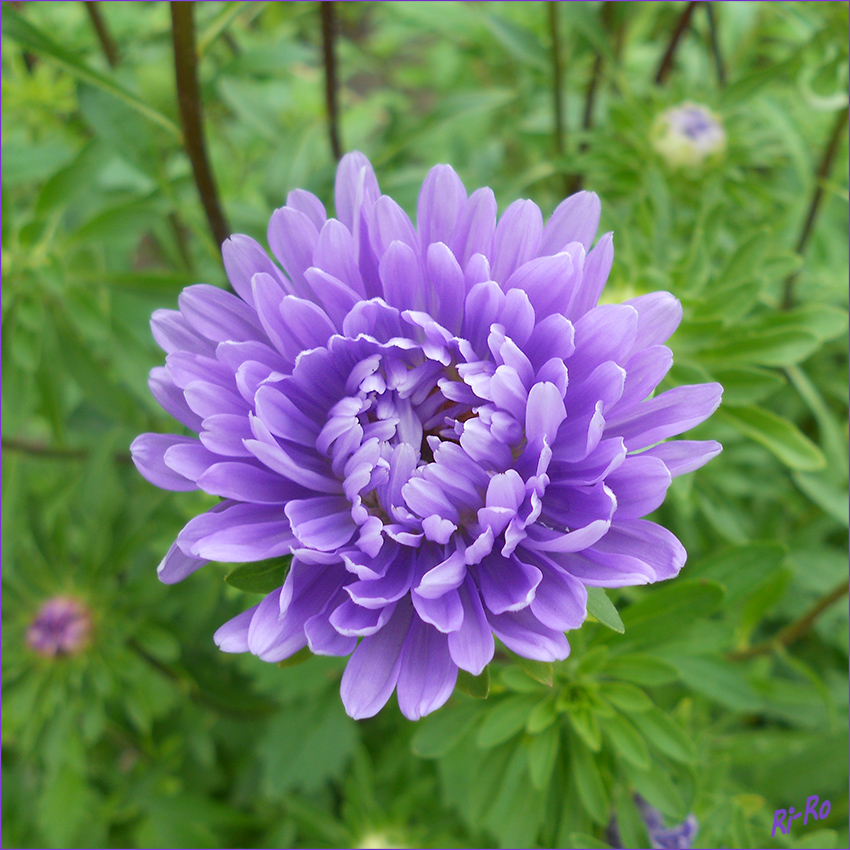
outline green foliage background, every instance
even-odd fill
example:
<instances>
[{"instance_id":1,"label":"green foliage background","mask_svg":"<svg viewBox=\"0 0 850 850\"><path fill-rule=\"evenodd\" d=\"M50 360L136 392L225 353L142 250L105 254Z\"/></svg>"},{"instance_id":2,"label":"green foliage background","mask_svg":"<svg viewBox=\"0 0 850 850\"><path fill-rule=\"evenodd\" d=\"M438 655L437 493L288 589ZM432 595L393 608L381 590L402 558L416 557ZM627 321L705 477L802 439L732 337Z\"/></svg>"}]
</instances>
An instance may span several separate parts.
<instances>
[{"instance_id":1,"label":"green foliage background","mask_svg":"<svg viewBox=\"0 0 850 850\"><path fill-rule=\"evenodd\" d=\"M357 723L345 716L337 693L343 660L319 658L286 669L216 651L212 631L257 599L221 581L229 568L210 566L174 588L159 584L154 569L183 523L213 502L202 493L161 493L135 473L126 448L138 432L175 430L146 390L147 371L163 361L147 326L153 309L173 306L183 285L226 281L180 141L168 3L97 3L121 55L110 69L82 2L26 3L3 6L2 102L3 632L3 847L607 846L606 827L615 815L625 847L649 846L631 795L637 790L675 824L693 811L700 822L698 847L847 847L848 655L847 576L847 141L842 133L830 175L814 178L827 140L847 100L846 3L712 3L728 84L717 84L704 8L697 8L664 86L653 78L685 3L558 3L567 133L563 154L555 151L548 3L356 2L336 4L343 146L370 155L384 190L413 213L419 184L432 164L450 161L470 189L491 184L502 208L518 196L534 198L548 215L577 174L602 197L602 230L614 229L616 254L607 300L668 288L684 301L686 321L671 342L676 358L671 384L716 379L726 387L722 410L693 436L722 440L726 451L702 471L677 479L657 517L683 540L691 557L680 578L666 585L617 591L594 597L595 620L571 635L572 656L554 667L500 658L491 665L488 700L457 692L445 708L414 725L392 703L373 720ZM195 8L206 135L230 229L263 239L270 214L296 186L331 201L334 164L328 144L318 3L207 3ZM650 147L649 130L656 113L685 99L705 103L722 115L730 141L726 158L699 173L670 173ZM25 630L45 598L71 594L91 605L96 629L91 647L74 657L44 659L25 648ZM774 808L803 807L812 793L831 801L830 817L770 839ZM824 196L804 258L794 250L817 184ZM598 55L602 60L592 129L582 130L586 93ZM834 601L795 634L784 631L834 591ZM794 273L796 302L783 307L784 280ZM479 696L488 683L473 680L464 687Z\"/></svg>"}]
</instances>

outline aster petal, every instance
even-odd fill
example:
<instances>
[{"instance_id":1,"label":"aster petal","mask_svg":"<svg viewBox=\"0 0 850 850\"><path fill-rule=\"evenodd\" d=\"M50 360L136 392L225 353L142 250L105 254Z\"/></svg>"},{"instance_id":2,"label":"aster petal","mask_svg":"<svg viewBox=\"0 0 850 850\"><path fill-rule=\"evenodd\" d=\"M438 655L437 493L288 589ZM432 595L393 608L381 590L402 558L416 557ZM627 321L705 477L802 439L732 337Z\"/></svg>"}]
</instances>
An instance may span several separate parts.
<instances>
[{"instance_id":1,"label":"aster petal","mask_svg":"<svg viewBox=\"0 0 850 850\"><path fill-rule=\"evenodd\" d=\"M285 282L282 274L259 243L247 235L235 234L222 244L222 258L229 281L238 295L251 307L255 307L251 280L254 275L260 272L266 273L276 281L281 291L281 297L284 293Z\"/></svg>"},{"instance_id":2,"label":"aster petal","mask_svg":"<svg viewBox=\"0 0 850 850\"><path fill-rule=\"evenodd\" d=\"M587 589L579 580L545 558L534 559L539 566L543 575L530 606L531 612L545 626L560 632L578 628L586 618Z\"/></svg>"},{"instance_id":3,"label":"aster petal","mask_svg":"<svg viewBox=\"0 0 850 850\"><path fill-rule=\"evenodd\" d=\"M417 226L423 250L426 252L432 243L448 243L454 234L457 221L463 214L467 198L466 191L459 177L449 165L437 165L430 170L420 190L417 206Z\"/></svg>"},{"instance_id":4,"label":"aster petal","mask_svg":"<svg viewBox=\"0 0 850 850\"><path fill-rule=\"evenodd\" d=\"M260 605L256 605L233 618L221 626L214 634L213 639L216 644L223 652L234 653L248 652L248 633L251 622Z\"/></svg>"},{"instance_id":5,"label":"aster petal","mask_svg":"<svg viewBox=\"0 0 850 850\"><path fill-rule=\"evenodd\" d=\"M353 233L355 229L355 224L359 219L362 206L369 206L379 197L380 192L373 168L368 159L361 152L352 152L343 156L339 163L336 174L335 191L335 207L338 219Z\"/></svg>"},{"instance_id":6,"label":"aster petal","mask_svg":"<svg viewBox=\"0 0 850 850\"><path fill-rule=\"evenodd\" d=\"M429 570L425 572L416 589L417 594L424 598L436 598L460 586L467 574L467 566L462 552L455 551L450 554L445 559Z\"/></svg>"},{"instance_id":7,"label":"aster petal","mask_svg":"<svg viewBox=\"0 0 850 850\"><path fill-rule=\"evenodd\" d=\"M462 329L465 336L470 342L475 350L483 353L486 349L486 344L490 331L491 325L501 316L506 302L506 297L500 286L493 281L484 281L474 285L466 295L463 325Z\"/></svg>"},{"instance_id":8,"label":"aster petal","mask_svg":"<svg viewBox=\"0 0 850 850\"><path fill-rule=\"evenodd\" d=\"M175 542L170 548L166 555L157 567L157 573L160 580L166 584L176 584L209 562L208 560L196 558L186 555Z\"/></svg>"},{"instance_id":9,"label":"aster petal","mask_svg":"<svg viewBox=\"0 0 850 850\"><path fill-rule=\"evenodd\" d=\"M216 287L206 284L195 284L184 289L178 298L180 310L190 327L199 334L213 342L218 343L224 340L242 341L247 340L264 339L264 333L255 313L244 301L232 294Z\"/></svg>"},{"instance_id":10,"label":"aster petal","mask_svg":"<svg viewBox=\"0 0 850 850\"><path fill-rule=\"evenodd\" d=\"M483 259L490 256L496 225L497 203L491 188L485 187L476 190L470 195L460 216L449 244L460 265L467 271L469 260L476 254ZM486 274L474 282L489 279L489 265ZM476 270L474 265L470 271Z\"/></svg>"},{"instance_id":11,"label":"aster petal","mask_svg":"<svg viewBox=\"0 0 850 850\"><path fill-rule=\"evenodd\" d=\"M500 283L505 283L516 269L537 255L543 228L542 215L536 204L529 200L519 200L512 203L505 211L499 220L495 231L493 247L492 278Z\"/></svg>"},{"instance_id":12,"label":"aster petal","mask_svg":"<svg viewBox=\"0 0 850 850\"><path fill-rule=\"evenodd\" d=\"M414 250L415 255L419 250L419 241L414 228L407 215L393 199L382 194L366 212L368 224L370 242L376 257L380 260L394 241L402 242Z\"/></svg>"},{"instance_id":13,"label":"aster petal","mask_svg":"<svg viewBox=\"0 0 850 850\"><path fill-rule=\"evenodd\" d=\"M451 695L457 679L457 668L449 654L446 636L431 626L414 617L404 642L397 686L399 706L403 715L411 720L417 720L442 706Z\"/></svg>"},{"instance_id":14,"label":"aster petal","mask_svg":"<svg viewBox=\"0 0 850 850\"><path fill-rule=\"evenodd\" d=\"M327 219L327 214L324 206L320 199L313 194L301 189L294 189L288 193L286 201L286 206L305 214L320 232Z\"/></svg>"},{"instance_id":15,"label":"aster petal","mask_svg":"<svg viewBox=\"0 0 850 850\"><path fill-rule=\"evenodd\" d=\"M715 441L698 441L678 440L664 443L646 450L641 456L650 456L658 458L664 462L672 477L691 472L701 467L722 451L722 445Z\"/></svg>"},{"instance_id":16,"label":"aster petal","mask_svg":"<svg viewBox=\"0 0 850 850\"><path fill-rule=\"evenodd\" d=\"M189 429L198 432L201 428L203 418L193 411L187 403L182 390L175 385L165 367L154 367L149 373L148 386L152 394L161 407L178 421Z\"/></svg>"},{"instance_id":17,"label":"aster petal","mask_svg":"<svg viewBox=\"0 0 850 850\"><path fill-rule=\"evenodd\" d=\"M531 602L542 577L541 571L534 566L521 562L515 557L505 558L497 554L491 554L482 560L477 569L478 584L480 588L483 601L487 611L493 614L501 614L507 611L517 611L527 607Z\"/></svg>"},{"instance_id":18,"label":"aster petal","mask_svg":"<svg viewBox=\"0 0 850 850\"><path fill-rule=\"evenodd\" d=\"M582 284L578 291L571 307L570 315L575 321L596 306L610 273L613 263L613 234L609 232L601 237L593 249L589 251L584 264Z\"/></svg>"},{"instance_id":19,"label":"aster petal","mask_svg":"<svg viewBox=\"0 0 850 850\"><path fill-rule=\"evenodd\" d=\"M436 597L424 597L414 591L411 596L416 611L420 619L433 626L439 631L445 634L453 632L460 628L465 613L457 590L452 589Z\"/></svg>"},{"instance_id":20,"label":"aster petal","mask_svg":"<svg viewBox=\"0 0 850 850\"><path fill-rule=\"evenodd\" d=\"M292 526L293 531L299 542L304 546L322 551L333 551L348 542L356 530L351 514L351 509L348 500L340 496L323 496L311 498L290 500L285 506L284 511Z\"/></svg>"},{"instance_id":21,"label":"aster petal","mask_svg":"<svg viewBox=\"0 0 850 850\"><path fill-rule=\"evenodd\" d=\"M442 242L434 242L427 247L426 264L429 280L436 303L432 304L431 313L442 326L454 334L461 328L463 306L466 295L463 273L456 259L446 244Z\"/></svg>"},{"instance_id":22,"label":"aster petal","mask_svg":"<svg viewBox=\"0 0 850 850\"><path fill-rule=\"evenodd\" d=\"M558 205L544 228L539 250L541 256L555 254L572 242L580 242L584 247L588 251L598 228L601 210L601 204L597 195L592 192L582 191L568 197Z\"/></svg>"},{"instance_id":23,"label":"aster petal","mask_svg":"<svg viewBox=\"0 0 850 850\"><path fill-rule=\"evenodd\" d=\"M287 522L280 518L280 507L224 502L218 511L209 511L189 521L177 537L177 543L184 552L195 557L221 561L227 563L246 563L287 554L295 542Z\"/></svg>"},{"instance_id":24,"label":"aster petal","mask_svg":"<svg viewBox=\"0 0 850 850\"><path fill-rule=\"evenodd\" d=\"M423 310L425 306L424 280L414 248L402 241L396 240L390 243L380 259L379 273L382 284L384 297L387 303L401 310Z\"/></svg>"},{"instance_id":25,"label":"aster petal","mask_svg":"<svg viewBox=\"0 0 850 850\"><path fill-rule=\"evenodd\" d=\"M525 291L537 317L543 318L553 313L567 314L580 280L576 272L571 254L564 252L549 256L538 257L523 264L513 272L504 285L506 291L516 288Z\"/></svg>"},{"instance_id":26,"label":"aster petal","mask_svg":"<svg viewBox=\"0 0 850 850\"><path fill-rule=\"evenodd\" d=\"M723 389L718 383L702 384L676 387L637 405L626 415L613 418L607 422L606 432L623 437L630 451L641 449L688 430L708 418L719 407Z\"/></svg>"},{"instance_id":27,"label":"aster petal","mask_svg":"<svg viewBox=\"0 0 850 850\"><path fill-rule=\"evenodd\" d=\"M313 251L312 266L337 279L360 297L365 296L365 290L357 261L357 246L350 230L337 219L329 219L322 228ZM320 290L305 271L305 276L316 294L320 296Z\"/></svg>"},{"instance_id":28,"label":"aster petal","mask_svg":"<svg viewBox=\"0 0 850 850\"><path fill-rule=\"evenodd\" d=\"M197 479L198 487L208 493L235 500L257 504L282 504L292 499L304 496L306 492L303 488L284 478L271 472L245 462L230 461L213 464Z\"/></svg>"},{"instance_id":29,"label":"aster petal","mask_svg":"<svg viewBox=\"0 0 850 850\"><path fill-rule=\"evenodd\" d=\"M543 439L549 446L554 443L560 426L566 417L566 412L563 399L555 384L546 382L535 384L529 393L525 419L525 433L530 444Z\"/></svg>"},{"instance_id":30,"label":"aster petal","mask_svg":"<svg viewBox=\"0 0 850 850\"><path fill-rule=\"evenodd\" d=\"M313 255L319 234L317 227L309 217L298 210L284 206L276 210L272 215L268 230L268 241L272 251L283 267L291 283L287 288L292 294L305 298L311 297L311 291L303 272L313 264Z\"/></svg>"},{"instance_id":31,"label":"aster petal","mask_svg":"<svg viewBox=\"0 0 850 850\"><path fill-rule=\"evenodd\" d=\"M568 368L573 379L586 376L598 365L609 360L619 364L625 362L632 350L637 333L638 313L632 306L621 305L601 305L593 308L578 320L575 325L575 352L570 360Z\"/></svg>"},{"instance_id":32,"label":"aster petal","mask_svg":"<svg viewBox=\"0 0 850 850\"><path fill-rule=\"evenodd\" d=\"M672 479L671 474L661 459L642 454L627 457L620 467L606 477L605 484L611 488L616 498L617 510L616 515L618 523L621 519L638 519L657 509L663 502Z\"/></svg>"},{"instance_id":33,"label":"aster petal","mask_svg":"<svg viewBox=\"0 0 850 850\"><path fill-rule=\"evenodd\" d=\"M197 441L193 438L163 434L145 433L136 438L130 446L131 456L138 471L151 483L164 489L179 491L195 490L199 488L195 482L176 472L165 464L163 456L168 449L177 444L192 444Z\"/></svg>"},{"instance_id":34,"label":"aster petal","mask_svg":"<svg viewBox=\"0 0 850 850\"><path fill-rule=\"evenodd\" d=\"M412 620L412 606L408 603L398 605L389 621L379 632L363 639L350 658L342 677L341 696L347 713L356 720L373 716L384 706L395 688L399 676L402 649Z\"/></svg>"},{"instance_id":35,"label":"aster petal","mask_svg":"<svg viewBox=\"0 0 850 850\"><path fill-rule=\"evenodd\" d=\"M163 458L165 465L184 478L195 481L212 465L221 461L221 457L211 452L197 440L191 438L185 441L176 442L164 451Z\"/></svg>"},{"instance_id":36,"label":"aster petal","mask_svg":"<svg viewBox=\"0 0 850 850\"><path fill-rule=\"evenodd\" d=\"M678 574L686 560L686 552L680 541L669 531L660 525L644 520L616 520L605 536L592 546L593 557L611 559L630 557L642 561L652 569L657 580L666 580Z\"/></svg>"},{"instance_id":37,"label":"aster petal","mask_svg":"<svg viewBox=\"0 0 850 850\"><path fill-rule=\"evenodd\" d=\"M214 347L210 341L195 331L189 324L179 310L158 309L152 315L150 323L153 336L159 346L168 354L179 351L187 351L208 356L214 351Z\"/></svg>"},{"instance_id":38,"label":"aster petal","mask_svg":"<svg viewBox=\"0 0 850 850\"><path fill-rule=\"evenodd\" d=\"M460 628L448 634L448 646L452 659L457 666L476 676L480 675L493 658L495 647L492 631L483 609L478 590L471 576L467 576L464 583L457 589L464 612Z\"/></svg>"},{"instance_id":39,"label":"aster petal","mask_svg":"<svg viewBox=\"0 0 850 850\"><path fill-rule=\"evenodd\" d=\"M544 626L534 615L528 607L522 610L500 614L487 613L488 621L496 635L509 649L526 658L547 662L564 660L569 654L570 648L565 635L561 632Z\"/></svg>"},{"instance_id":40,"label":"aster petal","mask_svg":"<svg viewBox=\"0 0 850 850\"><path fill-rule=\"evenodd\" d=\"M654 292L623 302L635 308L638 313L637 337L635 350L653 345L664 343L673 333L681 322L682 316L682 306L678 299L669 292Z\"/></svg>"},{"instance_id":41,"label":"aster petal","mask_svg":"<svg viewBox=\"0 0 850 850\"><path fill-rule=\"evenodd\" d=\"M631 356L625 365L626 376L621 397L616 404L617 411L625 411L634 405L643 401L651 394L666 375L672 365L673 359L671 350L663 345L653 345L636 352Z\"/></svg>"}]
</instances>

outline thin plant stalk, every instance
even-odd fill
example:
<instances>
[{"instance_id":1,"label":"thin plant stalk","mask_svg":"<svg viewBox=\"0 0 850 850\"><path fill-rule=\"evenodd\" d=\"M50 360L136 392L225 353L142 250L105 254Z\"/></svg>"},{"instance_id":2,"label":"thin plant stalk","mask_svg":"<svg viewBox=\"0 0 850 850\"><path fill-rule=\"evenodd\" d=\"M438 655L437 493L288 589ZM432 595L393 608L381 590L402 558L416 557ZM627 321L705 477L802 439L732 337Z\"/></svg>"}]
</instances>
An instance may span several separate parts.
<instances>
[{"instance_id":1,"label":"thin plant stalk","mask_svg":"<svg viewBox=\"0 0 850 850\"><path fill-rule=\"evenodd\" d=\"M547 5L551 43L552 75L552 87L555 127L555 150L558 157L563 158L565 151L565 136L566 132L563 108L563 68L558 21L557 1L548 0Z\"/></svg>"},{"instance_id":2,"label":"thin plant stalk","mask_svg":"<svg viewBox=\"0 0 850 850\"><path fill-rule=\"evenodd\" d=\"M206 215L213 238L219 247L228 237L230 231L221 209L216 186L207 155L202 120L202 108L198 83L195 35L193 17L193 2L189 0L170 3L177 93L185 149L190 159L195 181Z\"/></svg>"},{"instance_id":3,"label":"thin plant stalk","mask_svg":"<svg viewBox=\"0 0 850 850\"><path fill-rule=\"evenodd\" d=\"M727 80L725 66L720 48L715 15L714 10L714 5L710 0L705 3L706 14L708 22L709 34L718 82L721 87L725 87Z\"/></svg>"},{"instance_id":4,"label":"thin plant stalk","mask_svg":"<svg viewBox=\"0 0 850 850\"><path fill-rule=\"evenodd\" d=\"M335 2L331 0L320 0L319 4L321 17L325 74L325 95L329 134L331 149L335 159L339 160L342 155L342 145L340 137L337 96L337 77L335 47L336 32L337 28Z\"/></svg>"},{"instance_id":5,"label":"thin plant stalk","mask_svg":"<svg viewBox=\"0 0 850 850\"><path fill-rule=\"evenodd\" d=\"M670 42L661 61L654 81L659 85L663 85L672 69L674 59L677 48L681 38L687 29L693 14L696 8L699 4L699 0L691 0L687 5L680 16L672 33Z\"/></svg>"},{"instance_id":6,"label":"thin plant stalk","mask_svg":"<svg viewBox=\"0 0 850 850\"><path fill-rule=\"evenodd\" d=\"M831 170L833 161L840 141L848 125L848 111L845 107L838 114L828 141L824 149L815 179L815 186L805 221L796 246L796 253L803 255L811 235L822 203L824 191L823 185ZM788 309L793 305L795 298L794 288L799 272L795 271L784 281L783 309Z\"/></svg>"},{"instance_id":7,"label":"thin plant stalk","mask_svg":"<svg viewBox=\"0 0 850 850\"><path fill-rule=\"evenodd\" d=\"M117 67L118 63L118 51L116 43L110 33L99 8L100 3L87 0L84 4L96 33L102 49L111 68Z\"/></svg>"}]
</instances>

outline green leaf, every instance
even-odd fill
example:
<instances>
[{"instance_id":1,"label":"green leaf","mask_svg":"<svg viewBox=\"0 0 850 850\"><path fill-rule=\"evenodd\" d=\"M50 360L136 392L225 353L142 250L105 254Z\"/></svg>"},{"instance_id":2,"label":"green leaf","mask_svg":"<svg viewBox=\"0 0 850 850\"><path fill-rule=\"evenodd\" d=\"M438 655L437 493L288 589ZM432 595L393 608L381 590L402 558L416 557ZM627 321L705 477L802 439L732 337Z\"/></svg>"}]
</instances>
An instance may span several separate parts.
<instances>
[{"instance_id":1,"label":"green leaf","mask_svg":"<svg viewBox=\"0 0 850 850\"><path fill-rule=\"evenodd\" d=\"M644 739L631 723L623 715L619 714L612 718L605 720L602 726L603 731L610 740L615 751L626 760L640 769L649 769L651 762L648 748Z\"/></svg>"},{"instance_id":2,"label":"green leaf","mask_svg":"<svg viewBox=\"0 0 850 850\"><path fill-rule=\"evenodd\" d=\"M804 331L780 328L768 331L754 331L744 326L729 334L720 345L704 349L701 353L702 359L724 364L739 363L748 363L764 366L789 366L803 361L820 348L822 343L814 334Z\"/></svg>"},{"instance_id":3,"label":"green leaf","mask_svg":"<svg viewBox=\"0 0 850 850\"><path fill-rule=\"evenodd\" d=\"M743 405L751 405L768 397L787 384L782 375L774 371L752 367L737 367L712 369L712 377L724 387L723 404L724 408Z\"/></svg>"},{"instance_id":4,"label":"green leaf","mask_svg":"<svg viewBox=\"0 0 850 850\"><path fill-rule=\"evenodd\" d=\"M826 472L820 474L800 472L793 472L792 477L797 487L816 505L843 526L848 527L848 514L850 510L850 502L847 490L839 488L831 479L830 475Z\"/></svg>"},{"instance_id":5,"label":"green leaf","mask_svg":"<svg viewBox=\"0 0 850 850\"><path fill-rule=\"evenodd\" d=\"M601 748L601 734L596 716L585 704L572 705L567 713L570 721L575 731L581 738L585 745L594 752L598 752Z\"/></svg>"},{"instance_id":6,"label":"green leaf","mask_svg":"<svg viewBox=\"0 0 850 850\"><path fill-rule=\"evenodd\" d=\"M754 406L747 406L725 410L721 409L718 414L743 434L764 446L789 468L801 471L814 471L825 467L826 460L821 450L790 421L768 410Z\"/></svg>"},{"instance_id":7,"label":"green leaf","mask_svg":"<svg viewBox=\"0 0 850 850\"><path fill-rule=\"evenodd\" d=\"M688 687L717 703L735 711L752 713L762 711L765 702L746 678L740 668L730 663L711 658L677 657L670 659L679 671L681 679Z\"/></svg>"},{"instance_id":8,"label":"green leaf","mask_svg":"<svg viewBox=\"0 0 850 850\"><path fill-rule=\"evenodd\" d=\"M52 59L78 79L98 87L120 99L147 118L160 126L179 139L182 135L178 126L169 118L105 75L88 67L69 51L34 26L9 7L3 9L3 35L11 38L23 47L42 57Z\"/></svg>"},{"instance_id":9,"label":"green leaf","mask_svg":"<svg viewBox=\"0 0 850 850\"><path fill-rule=\"evenodd\" d=\"M642 770L636 767L629 762L623 761L623 766L632 786L653 806L658 809L669 818L675 821L682 821L688 813L681 790L677 787L665 765L654 763L649 770Z\"/></svg>"},{"instance_id":10,"label":"green leaf","mask_svg":"<svg viewBox=\"0 0 850 850\"><path fill-rule=\"evenodd\" d=\"M620 614L608 597L603 587L587 587L587 609L589 613L605 626L614 631L622 634L625 630Z\"/></svg>"},{"instance_id":11,"label":"green leaf","mask_svg":"<svg viewBox=\"0 0 850 850\"><path fill-rule=\"evenodd\" d=\"M309 647L304 647L292 655L278 662L277 666L280 668L289 668L297 666L309 660L314 657Z\"/></svg>"},{"instance_id":12,"label":"green leaf","mask_svg":"<svg viewBox=\"0 0 850 850\"><path fill-rule=\"evenodd\" d=\"M689 764L694 761L695 755L692 743L683 730L660 709L654 707L647 711L634 714L631 719L646 739L662 753L677 761Z\"/></svg>"},{"instance_id":13,"label":"green leaf","mask_svg":"<svg viewBox=\"0 0 850 850\"><path fill-rule=\"evenodd\" d=\"M607 826L609 817L610 805L608 795L597 766L595 756L577 736L571 736L568 758L573 778L581 801L586 811L593 821L601 826Z\"/></svg>"},{"instance_id":14,"label":"green leaf","mask_svg":"<svg viewBox=\"0 0 850 850\"><path fill-rule=\"evenodd\" d=\"M489 696L490 690L490 675L489 666L485 666L484 670L477 677L464 670L459 670L456 687L462 692L476 699L485 699Z\"/></svg>"},{"instance_id":15,"label":"green leaf","mask_svg":"<svg viewBox=\"0 0 850 850\"><path fill-rule=\"evenodd\" d=\"M287 555L238 566L225 575L224 580L233 587L246 592L266 594L282 586L291 565L292 555Z\"/></svg>"},{"instance_id":16,"label":"green leaf","mask_svg":"<svg viewBox=\"0 0 850 850\"><path fill-rule=\"evenodd\" d=\"M523 672L536 682L551 687L554 680L554 669L551 662L543 662L530 659L511 653L511 655Z\"/></svg>"},{"instance_id":17,"label":"green leaf","mask_svg":"<svg viewBox=\"0 0 850 850\"><path fill-rule=\"evenodd\" d=\"M653 707L654 703L644 691L634 685L623 682L600 682L600 695L619 709L630 713L646 711Z\"/></svg>"},{"instance_id":18,"label":"green leaf","mask_svg":"<svg viewBox=\"0 0 850 850\"><path fill-rule=\"evenodd\" d=\"M518 61L528 66L544 70L548 69L547 51L531 31L500 16L492 14L485 14L484 19L493 37Z\"/></svg>"},{"instance_id":19,"label":"green leaf","mask_svg":"<svg viewBox=\"0 0 850 850\"><path fill-rule=\"evenodd\" d=\"M630 644L662 644L681 637L684 631L698 619L712 613L719 608L725 592L721 584L707 580L680 579L664 586L656 587L646 592L641 600L625 608L621 614L627 631L627 638Z\"/></svg>"},{"instance_id":20,"label":"green leaf","mask_svg":"<svg viewBox=\"0 0 850 850\"><path fill-rule=\"evenodd\" d=\"M619 655L610 659L605 666L603 674L645 686L658 686L671 683L678 679L678 674L675 668L667 662L652 656L635 653Z\"/></svg>"},{"instance_id":21,"label":"green leaf","mask_svg":"<svg viewBox=\"0 0 850 850\"><path fill-rule=\"evenodd\" d=\"M706 578L722 583L726 590L726 603L735 602L748 596L767 578L781 568L787 549L781 543L774 541L753 543L729 548L710 557L702 559L688 568L690 576L694 578Z\"/></svg>"},{"instance_id":22,"label":"green leaf","mask_svg":"<svg viewBox=\"0 0 850 850\"><path fill-rule=\"evenodd\" d=\"M525 725L534 705L533 699L526 695L511 695L496 704L486 712L476 739L478 746L485 749L491 748L508 740L518 733Z\"/></svg>"},{"instance_id":23,"label":"green leaf","mask_svg":"<svg viewBox=\"0 0 850 850\"><path fill-rule=\"evenodd\" d=\"M610 850L612 846L586 833L578 832L572 832L570 835L570 848L574 848L577 850L581 850L581 848L588 848L588 850Z\"/></svg>"},{"instance_id":24,"label":"green leaf","mask_svg":"<svg viewBox=\"0 0 850 850\"><path fill-rule=\"evenodd\" d=\"M529 734L536 735L552 724L558 717L554 695L549 695L542 701L538 703L529 715L526 724L526 730Z\"/></svg>"},{"instance_id":25,"label":"green leaf","mask_svg":"<svg viewBox=\"0 0 850 850\"><path fill-rule=\"evenodd\" d=\"M413 752L422 758L429 759L439 758L449 752L459 741L465 737L480 715L482 710L479 702L463 702L457 703L453 701L449 705L419 721L417 730L412 739L411 745Z\"/></svg>"},{"instance_id":26,"label":"green leaf","mask_svg":"<svg viewBox=\"0 0 850 850\"><path fill-rule=\"evenodd\" d=\"M559 748L560 738L560 728L558 724L553 724L540 734L534 736L528 749L529 771L533 786L540 790L545 790L548 786Z\"/></svg>"}]
</instances>

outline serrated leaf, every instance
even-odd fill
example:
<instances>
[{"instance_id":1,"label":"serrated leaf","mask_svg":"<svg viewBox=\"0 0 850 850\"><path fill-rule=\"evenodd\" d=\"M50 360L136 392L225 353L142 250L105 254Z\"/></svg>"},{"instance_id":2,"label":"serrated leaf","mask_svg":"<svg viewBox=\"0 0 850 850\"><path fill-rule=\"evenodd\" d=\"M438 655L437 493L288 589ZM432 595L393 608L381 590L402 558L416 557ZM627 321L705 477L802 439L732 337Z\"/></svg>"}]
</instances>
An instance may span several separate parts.
<instances>
[{"instance_id":1,"label":"serrated leaf","mask_svg":"<svg viewBox=\"0 0 850 850\"><path fill-rule=\"evenodd\" d=\"M266 594L282 586L289 570L292 559L291 555L287 555L238 566L225 575L224 580L233 587L246 592Z\"/></svg>"},{"instance_id":2,"label":"serrated leaf","mask_svg":"<svg viewBox=\"0 0 850 850\"><path fill-rule=\"evenodd\" d=\"M494 747L510 739L523 728L534 705L534 701L526 695L511 695L497 703L485 713L484 719L480 726L476 740L479 747L486 749Z\"/></svg>"},{"instance_id":3,"label":"serrated leaf","mask_svg":"<svg viewBox=\"0 0 850 850\"><path fill-rule=\"evenodd\" d=\"M587 587L587 609L599 622L618 633L624 633L625 628L619 613L608 597L603 587Z\"/></svg>"},{"instance_id":4,"label":"serrated leaf","mask_svg":"<svg viewBox=\"0 0 850 850\"><path fill-rule=\"evenodd\" d=\"M536 682L551 687L554 680L554 669L551 662L543 662L523 657L512 653L512 656L522 671Z\"/></svg>"},{"instance_id":5,"label":"serrated leaf","mask_svg":"<svg viewBox=\"0 0 850 850\"><path fill-rule=\"evenodd\" d=\"M684 763L692 763L695 757L693 745L683 730L660 709L654 707L647 711L633 714L632 720L647 740L662 753L677 761Z\"/></svg>"},{"instance_id":6,"label":"serrated leaf","mask_svg":"<svg viewBox=\"0 0 850 850\"><path fill-rule=\"evenodd\" d=\"M480 703L474 702L462 702L457 704L453 702L440 711L434 713L419 721L417 730L413 737L411 744L414 753L423 758L430 759L441 757L451 750L467 733L475 723L482 711Z\"/></svg>"},{"instance_id":7,"label":"serrated leaf","mask_svg":"<svg viewBox=\"0 0 850 850\"><path fill-rule=\"evenodd\" d=\"M545 729L542 733L534 736L528 749L529 771L533 785L540 790L545 790L548 786L559 748L560 738L560 725L554 724Z\"/></svg>"},{"instance_id":8,"label":"serrated leaf","mask_svg":"<svg viewBox=\"0 0 850 850\"><path fill-rule=\"evenodd\" d=\"M604 784L596 764L596 760L594 755L576 735L570 737L570 746L568 757L572 775L575 782L579 797L586 811L593 821L601 826L608 826L610 803Z\"/></svg>"},{"instance_id":9,"label":"serrated leaf","mask_svg":"<svg viewBox=\"0 0 850 850\"><path fill-rule=\"evenodd\" d=\"M485 699L489 696L490 690L490 676L489 665L477 677L464 670L459 670L456 685L457 689L471 697L477 699Z\"/></svg>"},{"instance_id":10,"label":"serrated leaf","mask_svg":"<svg viewBox=\"0 0 850 850\"><path fill-rule=\"evenodd\" d=\"M635 653L619 655L610 659L605 666L604 673L613 677L645 686L657 686L675 682L678 678L678 674L675 668L667 662L656 657Z\"/></svg>"},{"instance_id":11,"label":"serrated leaf","mask_svg":"<svg viewBox=\"0 0 850 850\"><path fill-rule=\"evenodd\" d=\"M826 459L820 449L790 421L768 410L754 406L747 406L718 411L719 415L743 434L764 446L789 468L800 471L814 471L826 467Z\"/></svg>"},{"instance_id":12,"label":"serrated leaf","mask_svg":"<svg viewBox=\"0 0 850 850\"><path fill-rule=\"evenodd\" d=\"M627 630L627 638L630 644L662 644L681 637L682 633L698 619L711 613L718 609L724 597L724 588L719 583L706 580L680 579L667 585L654 588L647 592L641 600L623 609L622 617Z\"/></svg>"},{"instance_id":13,"label":"serrated leaf","mask_svg":"<svg viewBox=\"0 0 850 850\"><path fill-rule=\"evenodd\" d=\"M632 684L621 682L600 682L600 693L603 697L620 710L632 713L646 711L653 707L654 703L644 691Z\"/></svg>"},{"instance_id":14,"label":"serrated leaf","mask_svg":"<svg viewBox=\"0 0 850 850\"><path fill-rule=\"evenodd\" d=\"M615 751L623 758L640 769L649 769L651 762L648 748L644 739L633 725L620 713L602 723L602 729L609 739Z\"/></svg>"}]
</instances>

